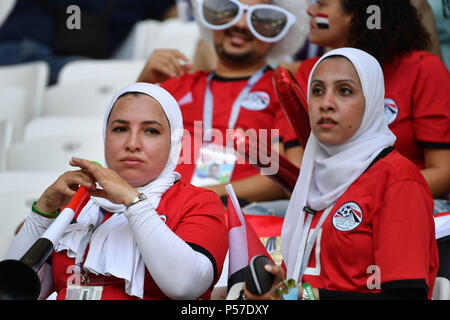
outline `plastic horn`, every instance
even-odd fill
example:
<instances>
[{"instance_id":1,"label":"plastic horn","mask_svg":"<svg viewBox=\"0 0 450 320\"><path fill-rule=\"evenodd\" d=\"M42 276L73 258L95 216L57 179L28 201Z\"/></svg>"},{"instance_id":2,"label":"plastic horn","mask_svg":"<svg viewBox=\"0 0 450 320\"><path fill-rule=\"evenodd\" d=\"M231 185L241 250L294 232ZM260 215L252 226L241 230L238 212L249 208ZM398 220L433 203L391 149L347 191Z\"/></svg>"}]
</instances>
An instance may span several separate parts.
<instances>
[{"instance_id":1,"label":"plastic horn","mask_svg":"<svg viewBox=\"0 0 450 320\"><path fill-rule=\"evenodd\" d=\"M36 300L39 296L41 288L40 280L37 273L50 255L63 234L67 226L71 223L73 219L79 212L90 197L85 187L80 186L75 194L69 203L41 236L22 257L19 261L10 259L0 262L0 300Z\"/></svg>"},{"instance_id":2,"label":"plastic horn","mask_svg":"<svg viewBox=\"0 0 450 320\"><path fill-rule=\"evenodd\" d=\"M288 70L282 67L278 67L275 71L273 77L273 83L284 112L302 147L305 148L308 139L311 131L307 109L307 101L304 92L296 80Z\"/></svg>"},{"instance_id":3,"label":"plastic horn","mask_svg":"<svg viewBox=\"0 0 450 320\"><path fill-rule=\"evenodd\" d=\"M265 168L278 166L278 170L275 174L267 175L270 179L276 183L284 190L288 192L292 192L295 186L300 171L299 168L283 156L271 150L270 146L259 141L259 149L254 141L247 136L243 135L236 131L233 136L234 146L238 154L242 157L249 163L260 171ZM265 154L260 151L264 150Z\"/></svg>"}]
</instances>

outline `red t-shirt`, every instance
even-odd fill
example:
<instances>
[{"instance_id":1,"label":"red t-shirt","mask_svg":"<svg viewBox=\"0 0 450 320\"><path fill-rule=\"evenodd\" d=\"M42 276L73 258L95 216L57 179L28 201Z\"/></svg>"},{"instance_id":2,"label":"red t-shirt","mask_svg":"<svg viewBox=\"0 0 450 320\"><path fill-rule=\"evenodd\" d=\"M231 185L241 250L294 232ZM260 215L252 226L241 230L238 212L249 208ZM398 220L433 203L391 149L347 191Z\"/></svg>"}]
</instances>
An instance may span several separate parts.
<instances>
[{"instance_id":1,"label":"red t-shirt","mask_svg":"<svg viewBox=\"0 0 450 320\"><path fill-rule=\"evenodd\" d=\"M424 169L424 157L423 148L450 149L450 74L446 67L437 56L423 51L413 51L395 59L392 63L383 66L385 85L385 117L390 129L396 135L397 140L394 146L400 153L412 161L420 169ZM317 57L302 62L295 77L306 94L309 74L319 58Z\"/></svg>"},{"instance_id":2,"label":"red t-shirt","mask_svg":"<svg viewBox=\"0 0 450 320\"><path fill-rule=\"evenodd\" d=\"M369 169L356 180L338 200L323 224L313 248L303 281L310 283L312 287L330 290L366 293L377 293L381 291L371 286L377 283L387 288L404 287L408 282L412 287L427 288L430 298L438 268L438 254L435 236L433 215L433 200L426 182L418 169L408 160L396 151L392 152L375 162ZM311 229L315 228L323 212L316 213L312 221Z\"/></svg>"},{"instance_id":3,"label":"red t-shirt","mask_svg":"<svg viewBox=\"0 0 450 320\"><path fill-rule=\"evenodd\" d=\"M203 117L204 99L208 73L199 71L193 74L186 74L177 79L173 78L160 85L173 95L178 102L182 111L185 134L183 138L183 149L180 158L182 162L176 169L182 176L182 181L189 184L195 169L195 163L202 143L203 127L202 123L195 128L194 121L202 121ZM268 68L261 79L255 84L249 93L252 103L247 103L242 105L235 127L245 130L255 129L258 136L266 143L276 142L283 138L276 132L271 132L271 129L279 129L281 120L285 117L272 83L273 70ZM213 111L213 122L212 127L222 133L223 141L218 141L219 144L226 145L226 133L233 103L247 83L249 78L223 78L216 75L212 78L210 87L214 102ZM253 166L238 158L238 162L235 166L231 178L231 182L260 173ZM259 129L267 129L267 139L259 133Z\"/></svg>"},{"instance_id":4,"label":"red t-shirt","mask_svg":"<svg viewBox=\"0 0 450 320\"><path fill-rule=\"evenodd\" d=\"M213 285L202 295L201 299L209 299L213 286L217 281L221 273L228 246L228 235L222 203L214 192L178 182L164 194L156 210L168 227L195 250L200 251L212 261L216 275ZM58 299L65 299L67 278L72 275L66 271L68 267L74 265L75 260L67 256L66 251L52 253L52 265L55 291L58 292ZM89 277L92 283L101 281L104 287L102 296L102 300L136 300L140 298L126 294L124 280L115 277L97 276L89 273ZM146 269L144 281L144 299L168 299L155 283L147 269ZM106 214L104 222L112 215Z\"/></svg>"}]
</instances>

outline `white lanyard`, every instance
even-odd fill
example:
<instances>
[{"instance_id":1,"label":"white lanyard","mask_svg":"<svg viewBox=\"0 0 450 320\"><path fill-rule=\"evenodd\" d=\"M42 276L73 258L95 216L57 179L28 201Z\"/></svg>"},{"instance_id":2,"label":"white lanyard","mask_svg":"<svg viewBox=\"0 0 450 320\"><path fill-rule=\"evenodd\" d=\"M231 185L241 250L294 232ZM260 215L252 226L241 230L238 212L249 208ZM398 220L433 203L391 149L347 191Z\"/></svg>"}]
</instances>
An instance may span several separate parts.
<instances>
[{"instance_id":1,"label":"white lanyard","mask_svg":"<svg viewBox=\"0 0 450 320\"><path fill-rule=\"evenodd\" d=\"M214 104L214 99L210 89L211 81L215 73L210 73L207 79L207 83L205 92L203 112L203 142L211 142L212 136L213 108ZM246 97L248 93L253 87L261 78L264 74L264 70L267 68L264 66L251 76L246 85L240 93L234 102L232 108L230 116L228 123L228 128L233 129L235 126L240 112L241 104L242 99Z\"/></svg>"},{"instance_id":2,"label":"white lanyard","mask_svg":"<svg viewBox=\"0 0 450 320\"><path fill-rule=\"evenodd\" d=\"M81 273L83 261L84 261L84 257L87 245L88 245L92 237L92 235L95 230L102 222L104 218L105 214L105 213L104 209L100 208L100 211L96 224L90 224L89 227L88 231L83 237L80 241L77 252L75 262L76 268L74 269L75 273Z\"/></svg>"},{"instance_id":3,"label":"white lanyard","mask_svg":"<svg viewBox=\"0 0 450 320\"><path fill-rule=\"evenodd\" d=\"M331 211L334 205L334 203L325 209L312 235L308 238L309 233L312 220L315 214L307 211L308 212L308 216L305 222L302 232L302 236L300 244L300 249L294 269L294 279L301 283L301 279L306 269L311 253L313 247L317 237L320 229ZM303 210L307 209L305 207Z\"/></svg>"}]
</instances>

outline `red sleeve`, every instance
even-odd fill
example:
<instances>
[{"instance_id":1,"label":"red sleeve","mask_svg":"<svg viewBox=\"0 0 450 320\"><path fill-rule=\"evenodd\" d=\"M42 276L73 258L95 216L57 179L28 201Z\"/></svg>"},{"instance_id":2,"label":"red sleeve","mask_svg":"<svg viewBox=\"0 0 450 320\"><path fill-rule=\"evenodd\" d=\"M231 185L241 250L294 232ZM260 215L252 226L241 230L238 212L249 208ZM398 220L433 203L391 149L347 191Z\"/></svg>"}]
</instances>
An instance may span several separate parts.
<instances>
[{"instance_id":1,"label":"red sleeve","mask_svg":"<svg viewBox=\"0 0 450 320\"><path fill-rule=\"evenodd\" d=\"M415 83L413 94L413 122L416 139L424 144L424 146L443 148L450 148L450 74L446 67L438 57L434 55L424 53L420 58L420 68Z\"/></svg>"},{"instance_id":2,"label":"red sleeve","mask_svg":"<svg viewBox=\"0 0 450 320\"><path fill-rule=\"evenodd\" d=\"M283 111L283 117L281 117L278 123L278 128L280 128L280 136L284 145L285 150L293 147L297 147L300 146L300 143L286 116L285 116Z\"/></svg>"},{"instance_id":3,"label":"red sleeve","mask_svg":"<svg viewBox=\"0 0 450 320\"><path fill-rule=\"evenodd\" d=\"M228 247L228 232L226 226L223 204L217 195L211 191L205 189L189 186L186 188L195 188L194 192L190 193L190 197L185 202L183 208L184 214L176 229L175 233L186 242L194 249L206 255L209 259L214 258L213 264L215 269L215 283L220 275Z\"/></svg>"},{"instance_id":4,"label":"red sleeve","mask_svg":"<svg viewBox=\"0 0 450 320\"><path fill-rule=\"evenodd\" d=\"M278 100L278 105L277 112L275 120L275 128L279 129L279 141L284 144L285 149L292 147L298 146L300 145L297 138L295 133L290 124L287 118L279 101ZM272 138L272 141L272 142L276 142Z\"/></svg>"},{"instance_id":5,"label":"red sleeve","mask_svg":"<svg viewBox=\"0 0 450 320\"><path fill-rule=\"evenodd\" d=\"M375 256L375 264L379 267L382 284L391 283L401 280L424 280L429 289L429 294L433 287L438 265L437 250L435 238L434 223L432 216L433 201L429 192L425 186L414 180L395 181L385 192L382 201L382 209L373 222L373 228Z\"/></svg>"}]
</instances>

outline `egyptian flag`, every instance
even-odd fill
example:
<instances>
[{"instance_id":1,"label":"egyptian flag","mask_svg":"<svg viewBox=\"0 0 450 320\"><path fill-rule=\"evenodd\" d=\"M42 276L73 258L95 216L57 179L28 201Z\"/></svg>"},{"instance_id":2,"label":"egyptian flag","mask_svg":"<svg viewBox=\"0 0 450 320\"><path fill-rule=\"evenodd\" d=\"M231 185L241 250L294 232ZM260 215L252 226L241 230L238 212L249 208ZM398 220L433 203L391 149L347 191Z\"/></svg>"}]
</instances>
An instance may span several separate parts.
<instances>
[{"instance_id":1,"label":"egyptian flag","mask_svg":"<svg viewBox=\"0 0 450 320\"><path fill-rule=\"evenodd\" d=\"M231 184L226 186L228 194L228 221L229 243L229 259L228 282L227 287L229 292L234 284L245 282L245 273L250 261L254 256L262 254L272 259L256 233L252 227L251 224L247 223Z\"/></svg>"},{"instance_id":2,"label":"egyptian flag","mask_svg":"<svg viewBox=\"0 0 450 320\"><path fill-rule=\"evenodd\" d=\"M329 27L329 20L328 15L319 13L319 14L316 15L315 18L316 23L319 29L328 29Z\"/></svg>"}]
</instances>

